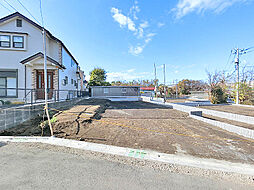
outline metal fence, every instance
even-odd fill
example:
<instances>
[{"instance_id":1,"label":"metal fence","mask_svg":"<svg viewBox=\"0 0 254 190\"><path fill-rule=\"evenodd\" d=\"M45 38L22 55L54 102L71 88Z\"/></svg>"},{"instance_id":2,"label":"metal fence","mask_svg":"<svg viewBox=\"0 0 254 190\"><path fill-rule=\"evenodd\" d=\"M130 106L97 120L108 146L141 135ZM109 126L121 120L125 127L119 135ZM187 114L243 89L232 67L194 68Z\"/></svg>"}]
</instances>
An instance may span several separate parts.
<instances>
[{"instance_id":1,"label":"metal fence","mask_svg":"<svg viewBox=\"0 0 254 190\"><path fill-rule=\"evenodd\" d=\"M0 88L0 101L3 105L7 105L12 103L29 104L44 102L45 98L45 90L43 89L33 89L13 88ZM73 100L71 99L82 97L89 96L89 92L88 91L74 90L62 90L48 89L48 101L50 102L54 102L68 100Z\"/></svg>"}]
</instances>

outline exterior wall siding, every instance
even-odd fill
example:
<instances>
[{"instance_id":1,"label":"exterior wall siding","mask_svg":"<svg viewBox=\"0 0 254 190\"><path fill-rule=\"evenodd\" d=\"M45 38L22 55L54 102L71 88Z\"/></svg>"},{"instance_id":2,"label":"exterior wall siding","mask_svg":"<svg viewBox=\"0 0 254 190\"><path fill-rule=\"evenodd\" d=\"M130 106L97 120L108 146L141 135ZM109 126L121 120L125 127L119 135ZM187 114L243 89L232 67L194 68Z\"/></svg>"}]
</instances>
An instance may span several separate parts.
<instances>
[{"instance_id":1,"label":"exterior wall siding","mask_svg":"<svg viewBox=\"0 0 254 190\"><path fill-rule=\"evenodd\" d=\"M14 69L18 71L18 83L17 88L28 89L36 89L36 69L43 69L43 59L41 58L32 61L33 65L26 64L26 85L25 82L25 66L19 62L35 54L43 51L43 38L41 30L26 21L22 18L22 27L16 27L16 17L9 21L4 23L0 24L0 31L17 32L24 33L26 36L25 40L26 42L26 48L23 50L8 49L4 49L0 48L0 69ZM47 48L47 56L55 60L67 68L59 70L55 65L48 64L48 69L54 70L54 90L77 90L77 87L71 84L71 79L75 80L79 85L80 90L80 83L79 76L76 74L77 70L77 65L65 49L60 42L52 39L47 36L46 40ZM18 98L0 98L6 100L8 99L14 101L24 101L25 94L25 90L18 93ZM64 92L59 94L61 99L62 99L68 95L68 93ZM62 81L67 75L68 79L68 84L64 85Z\"/></svg>"},{"instance_id":2,"label":"exterior wall siding","mask_svg":"<svg viewBox=\"0 0 254 190\"><path fill-rule=\"evenodd\" d=\"M38 52L42 52L43 48L42 47L42 43L38 43L38 42L42 42L42 35L40 31L36 28L23 20L22 25L22 27L16 27L16 19L13 19L13 20L0 26L0 31L20 32L27 33L25 40L26 40L26 49L24 50L11 50L5 49L7 50L0 49L0 70L3 69L17 69L18 71L18 88L25 88L25 66L20 63L20 61ZM7 98L10 99L16 99L20 101L24 101L23 100L25 93L26 92L22 91L18 93L18 98ZM32 88L31 83L27 83L27 88ZM27 79L31 80L30 76L28 74Z\"/></svg>"},{"instance_id":3,"label":"exterior wall siding","mask_svg":"<svg viewBox=\"0 0 254 190\"><path fill-rule=\"evenodd\" d=\"M72 79L76 81L78 81L79 78L76 73L77 71L77 65L71 57L63 47L62 48L61 54L62 56L62 64L67 68L63 70L59 70L59 89L64 90L69 90L76 91L78 90L76 86L74 86L74 81L73 84L71 83ZM69 94L68 94L64 92L60 92L60 99L62 99L67 98L67 95L71 96L69 98L70 98L74 97L76 92L72 92ZM66 85L62 83L65 79L65 77L68 77L68 82Z\"/></svg>"}]
</instances>

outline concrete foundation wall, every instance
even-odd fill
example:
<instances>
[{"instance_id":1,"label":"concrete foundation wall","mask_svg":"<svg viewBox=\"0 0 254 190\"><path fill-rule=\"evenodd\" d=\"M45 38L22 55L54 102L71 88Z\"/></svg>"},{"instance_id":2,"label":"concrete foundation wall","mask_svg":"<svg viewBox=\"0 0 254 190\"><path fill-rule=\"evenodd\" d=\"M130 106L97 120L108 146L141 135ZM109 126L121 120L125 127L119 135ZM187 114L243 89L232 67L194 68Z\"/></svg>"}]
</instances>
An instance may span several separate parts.
<instances>
[{"instance_id":1,"label":"concrete foundation wall","mask_svg":"<svg viewBox=\"0 0 254 190\"><path fill-rule=\"evenodd\" d=\"M39 114L43 114L44 104L40 103L42 104L25 105L23 106L14 107L3 109L0 110L0 131L3 130L17 126L17 125L22 123L39 115ZM63 101L59 102L49 103L49 108L51 108L58 109L58 108L72 105L83 99L84 98L78 98L68 101Z\"/></svg>"}]
</instances>

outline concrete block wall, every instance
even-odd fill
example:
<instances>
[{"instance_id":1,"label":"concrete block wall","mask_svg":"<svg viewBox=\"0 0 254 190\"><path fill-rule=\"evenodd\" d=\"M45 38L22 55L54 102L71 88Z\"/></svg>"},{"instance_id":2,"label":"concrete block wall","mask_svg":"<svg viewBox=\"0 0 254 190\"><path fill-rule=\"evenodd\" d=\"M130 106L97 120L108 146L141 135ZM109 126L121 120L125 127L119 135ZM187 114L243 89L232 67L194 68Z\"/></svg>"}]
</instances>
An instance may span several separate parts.
<instances>
[{"instance_id":1,"label":"concrete block wall","mask_svg":"<svg viewBox=\"0 0 254 190\"><path fill-rule=\"evenodd\" d=\"M0 131L3 130L14 127L28 120L38 116L39 114L43 114L44 104L42 103L39 104L27 105L16 107L9 108L3 109L0 110ZM49 108L60 109L58 108L70 106L75 104L80 101L84 99L82 98L77 98L69 101L54 102L50 103L49 104Z\"/></svg>"}]
</instances>

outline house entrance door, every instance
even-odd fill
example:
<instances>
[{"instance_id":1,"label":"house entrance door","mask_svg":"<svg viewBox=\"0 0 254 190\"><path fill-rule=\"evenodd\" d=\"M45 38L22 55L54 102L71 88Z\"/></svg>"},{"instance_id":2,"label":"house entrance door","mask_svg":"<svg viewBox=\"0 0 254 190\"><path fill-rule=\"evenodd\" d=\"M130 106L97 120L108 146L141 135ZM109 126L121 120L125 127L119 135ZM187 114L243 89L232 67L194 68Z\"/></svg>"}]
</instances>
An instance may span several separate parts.
<instances>
[{"instance_id":1,"label":"house entrance door","mask_svg":"<svg viewBox=\"0 0 254 190\"><path fill-rule=\"evenodd\" d=\"M37 69L36 76L36 86L37 90L36 91L36 99L45 99L45 93L44 76L44 72L42 71L38 71ZM48 87L49 90L48 95L48 99L52 99L53 95L53 87L54 85L53 80L53 76L54 72L52 71L47 71L47 75Z\"/></svg>"}]
</instances>

